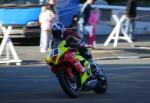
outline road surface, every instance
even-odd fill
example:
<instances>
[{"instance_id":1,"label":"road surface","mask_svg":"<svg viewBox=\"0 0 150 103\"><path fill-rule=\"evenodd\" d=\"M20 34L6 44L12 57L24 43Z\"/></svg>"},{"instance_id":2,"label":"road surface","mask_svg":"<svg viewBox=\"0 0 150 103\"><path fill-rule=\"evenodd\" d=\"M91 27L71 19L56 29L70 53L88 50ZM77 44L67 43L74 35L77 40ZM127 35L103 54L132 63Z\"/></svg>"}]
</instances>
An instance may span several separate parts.
<instances>
[{"instance_id":1,"label":"road surface","mask_svg":"<svg viewBox=\"0 0 150 103\"><path fill-rule=\"evenodd\" d=\"M30 66L18 66L0 67L0 103L71 103L82 103L84 102L89 103L93 102L94 103L150 103L150 64L132 64L126 65L128 64L105 64L101 65L105 72L108 78L108 90L106 94L99 95L94 93L93 91L87 92L81 92L79 97L75 99L72 99L67 96L63 91L60 86L54 74L50 71L48 66L46 65Z\"/></svg>"}]
</instances>

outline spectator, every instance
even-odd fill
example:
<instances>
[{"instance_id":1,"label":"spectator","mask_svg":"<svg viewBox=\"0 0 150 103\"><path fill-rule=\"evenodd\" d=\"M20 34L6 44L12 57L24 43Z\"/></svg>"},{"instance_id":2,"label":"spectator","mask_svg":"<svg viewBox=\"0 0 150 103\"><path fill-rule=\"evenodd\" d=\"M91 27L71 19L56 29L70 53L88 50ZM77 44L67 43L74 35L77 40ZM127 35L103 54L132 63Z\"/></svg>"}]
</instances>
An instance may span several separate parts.
<instances>
[{"instance_id":1,"label":"spectator","mask_svg":"<svg viewBox=\"0 0 150 103\"><path fill-rule=\"evenodd\" d=\"M77 31L77 24L78 18L77 14L74 14L72 18L72 21L70 26L68 27L74 30L75 31Z\"/></svg>"},{"instance_id":2,"label":"spectator","mask_svg":"<svg viewBox=\"0 0 150 103\"><path fill-rule=\"evenodd\" d=\"M59 21L58 15L56 14L56 10L54 9L54 5L50 4L47 4L46 6L48 11L50 12L50 16L53 18L53 22L55 22ZM51 22L51 24L52 24L52 23Z\"/></svg>"},{"instance_id":3,"label":"spectator","mask_svg":"<svg viewBox=\"0 0 150 103\"><path fill-rule=\"evenodd\" d=\"M91 11L91 7L92 3L94 3L95 0L86 0L86 1L83 5L79 13L78 25L79 27L78 34L80 34L83 39L83 34L84 26L87 24L89 16Z\"/></svg>"},{"instance_id":4,"label":"spectator","mask_svg":"<svg viewBox=\"0 0 150 103\"><path fill-rule=\"evenodd\" d=\"M128 20L127 18L126 31L128 35L129 35L132 40L136 39L133 37L134 33L135 23L135 19L137 11L136 8L137 8L137 4L136 0L128 0L127 9L127 16Z\"/></svg>"},{"instance_id":5,"label":"spectator","mask_svg":"<svg viewBox=\"0 0 150 103\"><path fill-rule=\"evenodd\" d=\"M54 11L52 12L56 14L56 11L54 5L55 7L55 2L57 1L54 0L48 0L48 4L51 6L51 10Z\"/></svg>"},{"instance_id":6,"label":"spectator","mask_svg":"<svg viewBox=\"0 0 150 103\"><path fill-rule=\"evenodd\" d=\"M80 13L81 11L81 14L85 15L83 16L84 20L84 23L82 24L86 25L88 21L90 14L92 8L91 7L92 3L96 0L85 0L87 1L83 4L83 8L82 6Z\"/></svg>"},{"instance_id":7,"label":"spectator","mask_svg":"<svg viewBox=\"0 0 150 103\"><path fill-rule=\"evenodd\" d=\"M49 9L53 12L55 17L54 16L53 22L58 22L59 21L59 17L57 11L55 7L55 4L56 0L48 0L48 7L51 7L47 9Z\"/></svg>"},{"instance_id":8,"label":"spectator","mask_svg":"<svg viewBox=\"0 0 150 103\"><path fill-rule=\"evenodd\" d=\"M54 15L52 11L47 9L47 6L43 6L41 9L41 12L39 16L39 21L41 25L41 29L40 42L40 51L41 53L45 53L49 45L48 45L50 40L52 39L52 36L50 32L50 27L53 21Z\"/></svg>"},{"instance_id":9,"label":"spectator","mask_svg":"<svg viewBox=\"0 0 150 103\"><path fill-rule=\"evenodd\" d=\"M92 34L89 33L88 40L88 45L91 45L94 49L96 47L96 43L95 39L96 33L95 35L96 31L96 26L99 20L100 14L99 10L100 9L96 8L92 10L90 16L88 20L88 25L91 26L92 26Z\"/></svg>"}]
</instances>

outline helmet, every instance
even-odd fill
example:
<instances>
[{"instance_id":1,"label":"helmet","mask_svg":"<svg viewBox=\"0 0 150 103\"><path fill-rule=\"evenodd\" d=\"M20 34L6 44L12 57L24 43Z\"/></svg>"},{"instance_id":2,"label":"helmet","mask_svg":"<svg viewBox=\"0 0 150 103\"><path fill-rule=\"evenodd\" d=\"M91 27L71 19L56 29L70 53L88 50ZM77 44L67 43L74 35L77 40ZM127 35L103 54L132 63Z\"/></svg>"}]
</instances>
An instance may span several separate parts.
<instances>
[{"instance_id":1,"label":"helmet","mask_svg":"<svg viewBox=\"0 0 150 103\"><path fill-rule=\"evenodd\" d=\"M63 38L63 34L65 30L65 28L63 24L59 22L55 22L57 23L53 23L51 27L52 34L54 38Z\"/></svg>"}]
</instances>

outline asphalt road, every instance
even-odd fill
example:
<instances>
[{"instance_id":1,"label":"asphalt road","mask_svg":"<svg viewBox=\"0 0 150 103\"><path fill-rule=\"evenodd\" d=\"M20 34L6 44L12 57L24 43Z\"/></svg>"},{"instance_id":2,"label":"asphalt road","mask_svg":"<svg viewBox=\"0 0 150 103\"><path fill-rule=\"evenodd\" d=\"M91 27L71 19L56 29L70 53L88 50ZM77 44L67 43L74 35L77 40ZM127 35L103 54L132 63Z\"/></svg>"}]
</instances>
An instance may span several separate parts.
<instances>
[{"instance_id":1,"label":"asphalt road","mask_svg":"<svg viewBox=\"0 0 150 103\"><path fill-rule=\"evenodd\" d=\"M0 64L0 103L61 103L65 103L69 102L76 103L84 103L82 102L91 103L146 103L150 103L150 48L149 50L150 45L149 38L145 37L147 38L141 39L134 43L138 47L134 48L130 47L128 43L121 42L118 48L105 48L100 44L98 50L93 50L93 56L97 63L101 65L105 72L108 78L108 90L106 94L100 95L96 94L92 91L88 92L81 92L79 97L75 99L71 99L64 93L59 84L55 75L51 73L48 66L44 63L44 54L39 53L39 47L30 45L29 46L19 45L15 45L19 58L23 60L22 65L18 66L13 65L7 66L4 64Z\"/></svg>"},{"instance_id":2,"label":"asphalt road","mask_svg":"<svg viewBox=\"0 0 150 103\"><path fill-rule=\"evenodd\" d=\"M79 97L75 99L72 99L67 96L66 95L62 90L54 74L51 73L48 66L47 65L31 66L21 66L15 67L17 66L0 67L0 103L61 103L84 103L82 102L91 103L144 103L150 103L150 64L105 64L101 65L105 72L108 78L108 86L109 84L108 90L106 94L99 95L94 93L93 91L85 92L81 92Z\"/></svg>"}]
</instances>

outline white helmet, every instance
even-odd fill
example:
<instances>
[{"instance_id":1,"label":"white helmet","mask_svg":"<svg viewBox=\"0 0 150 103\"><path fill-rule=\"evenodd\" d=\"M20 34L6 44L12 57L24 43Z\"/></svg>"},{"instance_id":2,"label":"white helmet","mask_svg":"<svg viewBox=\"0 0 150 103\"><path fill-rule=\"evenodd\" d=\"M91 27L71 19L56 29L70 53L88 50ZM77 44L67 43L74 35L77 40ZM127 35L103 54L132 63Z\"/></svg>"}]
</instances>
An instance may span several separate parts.
<instances>
[{"instance_id":1,"label":"white helmet","mask_svg":"<svg viewBox=\"0 0 150 103\"><path fill-rule=\"evenodd\" d=\"M55 22L57 23L53 23L51 27L52 34L54 38L63 38L63 34L65 30L65 28L63 24L59 22Z\"/></svg>"}]
</instances>

